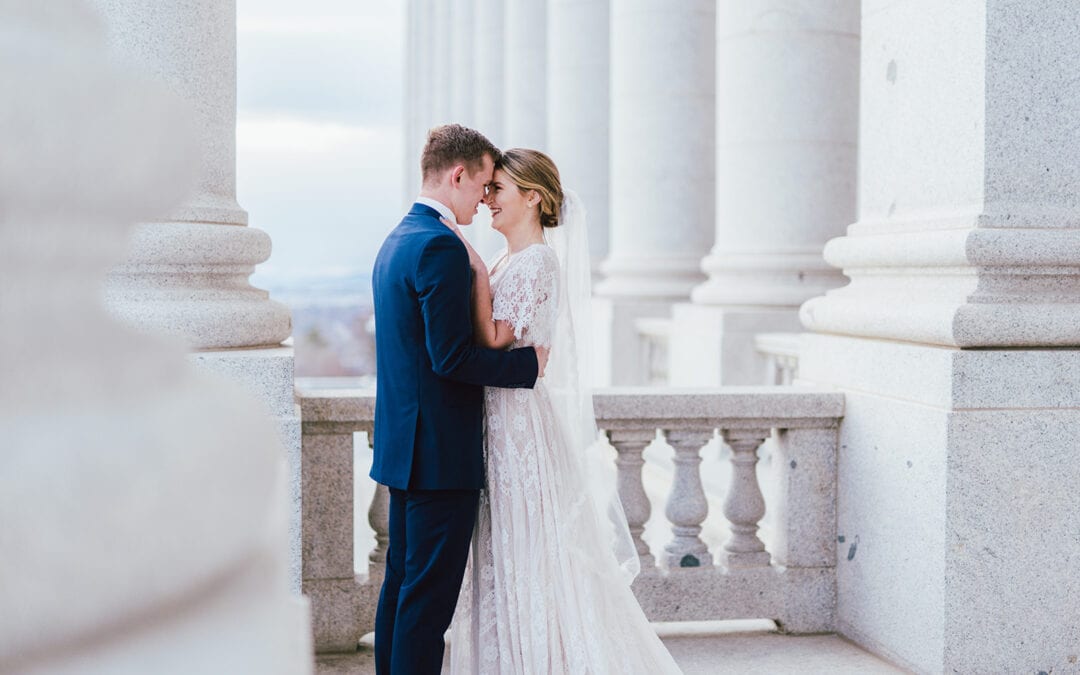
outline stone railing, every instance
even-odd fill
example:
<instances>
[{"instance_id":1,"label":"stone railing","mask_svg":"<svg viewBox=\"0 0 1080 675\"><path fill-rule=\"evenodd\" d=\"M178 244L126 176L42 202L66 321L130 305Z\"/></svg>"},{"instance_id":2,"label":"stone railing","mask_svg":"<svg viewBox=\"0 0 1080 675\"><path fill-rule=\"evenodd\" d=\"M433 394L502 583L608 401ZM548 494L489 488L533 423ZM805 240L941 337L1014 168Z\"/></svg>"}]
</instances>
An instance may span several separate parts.
<instances>
[{"instance_id":1,"label":"stone railing","mask_svg":"<svg viewBox=\"0 0 1080 675\"><path fill-rule=\"evenodd\" d=\"M756 351L764 356L766 363L763 384L778 385L791 385L798 376L798 369L800 337L800 333L762 333L756 335L754 342Z\"/></svg>"},{"instance_id":2,"label":"stone railing","mask_svg":"<svg viewBox=\"0 0 1080 675\"><path fill-rule=\"evenodd\" d=\"M667 384L669 377L669 361L668 352L670 341L671 320L666 318L640 318L635 321L635 328L638 336L641 349L640 357L641 361L637 366L639 374L635 381L645 385L654 386L662 386Z\"/></svg>"},{"instance_id":3,"label":"stone railing","mask_svg":"<svg viewBox=\"0 0 1080 675\"><path fill-rule=\"evenodd\" d=\"M617 485L642 563L642 572L632 586L647 615L654 621L669 621L768 618L789 632L823 632L835 630L835 474L837 430L844 403L842 394L799 387L727 387L712 390L616 389L600 391L595 398L598 422L617 452ZM367 575L353 573L353 433L371 432L374 402L371 391L298 388L303 432L303 586L312 603L316 651L353 651L362 635L373 630L375 609L385 561L388 494L381 486L376 489L368 514L377 542L369 558ZM651 551L641 535L653 508L642 485L643 452L659 429L674 450L674 473L664 511L674 535L662 551ZM700 536L709 509L699 469L702 449L718 432L731 450L731 479L723 510L732 534L720 550L710 551ZM775 503L765 504L758 478L758 448L771 436L775 441L768 471ZM772 545L768 549L756 533L767 506L771 513Z\"/></svg>"}]
</instances>

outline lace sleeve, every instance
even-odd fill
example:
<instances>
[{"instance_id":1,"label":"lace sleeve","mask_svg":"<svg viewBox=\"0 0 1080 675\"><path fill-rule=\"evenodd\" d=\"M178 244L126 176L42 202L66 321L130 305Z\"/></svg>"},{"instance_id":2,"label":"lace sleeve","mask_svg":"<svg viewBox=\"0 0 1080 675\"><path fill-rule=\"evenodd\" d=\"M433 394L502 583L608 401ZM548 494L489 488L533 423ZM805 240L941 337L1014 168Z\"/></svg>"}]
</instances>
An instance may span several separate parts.
<instances>
[{"instance_id":1,"label":"lace sleeve","mask_svg":"<svg viewBox=\"0 0 1080 675\"><path fill-rule=\"evenodd\" d=\"M507 320L513 328L515 339L520 341L527 333L529 345L550 346L558 307L558 263L556 255L548 246L535 245L520 253L521 259L513 261L512 267L506 269L506 278L499 283L493 298L493 320Z\"/></svg>"}]
</instances>

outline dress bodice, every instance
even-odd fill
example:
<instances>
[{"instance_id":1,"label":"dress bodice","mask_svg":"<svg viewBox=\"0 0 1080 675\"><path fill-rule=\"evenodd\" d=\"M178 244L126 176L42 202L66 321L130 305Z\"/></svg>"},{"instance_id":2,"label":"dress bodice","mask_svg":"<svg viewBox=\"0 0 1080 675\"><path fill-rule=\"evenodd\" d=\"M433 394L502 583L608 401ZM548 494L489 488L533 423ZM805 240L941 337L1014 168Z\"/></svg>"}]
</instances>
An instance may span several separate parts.
<instances>
[{"instance_id":1,"label":"dress bodice","mask_svg":"<svg viewBox=\"0 0 1080 675\"><path fill-rule=\"evenodd\" d=\"M515 339L513 348L533 345L550 346L558 310L558 261L555 252L545 244L534 244L514 254L501 257L491 276L494 320L506 320L513 327Z\"/></svg>"}]
</instances>

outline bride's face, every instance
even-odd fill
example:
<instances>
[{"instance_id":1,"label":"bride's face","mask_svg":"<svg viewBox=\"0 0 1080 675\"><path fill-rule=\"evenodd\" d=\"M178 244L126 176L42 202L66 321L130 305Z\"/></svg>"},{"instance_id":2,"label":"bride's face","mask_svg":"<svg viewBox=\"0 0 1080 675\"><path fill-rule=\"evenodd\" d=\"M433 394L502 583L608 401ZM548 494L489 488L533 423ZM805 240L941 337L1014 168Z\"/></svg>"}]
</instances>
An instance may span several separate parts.
<instances>
[{"instance_id":1,"label":"bride's face","mask_svg":"<svg viewBox=\"0 0 1080 675\"><path fill-rule=\"evenodd\" d=\"M531 209L529 204L539 200L534 191L523 191L516 186L502 170L496 170L487 194L484 200L492 215L492 228L505 234L507 230L528 222L532 213L536 210L534 205Z\"/></svg>"}]
</instances>

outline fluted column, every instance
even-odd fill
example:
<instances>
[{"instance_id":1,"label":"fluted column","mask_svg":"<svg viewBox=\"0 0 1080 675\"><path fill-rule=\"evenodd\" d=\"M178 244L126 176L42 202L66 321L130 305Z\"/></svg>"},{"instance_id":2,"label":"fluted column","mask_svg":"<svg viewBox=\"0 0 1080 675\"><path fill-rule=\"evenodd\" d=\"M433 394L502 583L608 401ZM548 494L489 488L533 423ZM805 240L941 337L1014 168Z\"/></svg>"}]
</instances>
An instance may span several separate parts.
<instances>
[{"instance_id":1,"label":"fluted column","mask_svg":"<svg viewBox=\"0 0 1080 675\"><path fill-rule=\"evenodd\" d=\"M753 346L755 333L799 330L797 311L801 302L842 284L842 275L825 263L822 252L826 240L841 233L855 218L856 139L858 124L859 2L792 3L781 0L751 0L717 3L717 211L715 245L701 265L710 278L692 291L693 304L676 308L670 369L673 385L759 384L763 362Z\"/></svg>"},{"instance_id":2,"label":"fluted column","mask_svg":"<svg viewBox=\"0 0 1080 675\"><path fill-rule=\"evenodd\" d=\"M469 100L460 102L465 116L458 115L454 120L478 130L501 148L503 133L503 119L505 110L503 70L504 62L503 53L505 22L505 0L456 0L457 35L462 52L454 51L458 64L470 63L469 68L455 71L455 78L467 83L461 88L455 85L455 95L461 97L467 93ZM489 259L505 246L505 239L490 228L490 215L486 208L479 208L472 225L462 230L485 259Z\"/></svg>"},{"instance_id":3,"label":"fluted column","mask_svg":"<svg viewBox=\"0 0 1080 675\"><path fill-rule=\"evenodd\" d=\"M498 146L503 148L505 103L504 65L505 13L505 0L475 0L474 13L474 34L481 38L472 42L474 64L483 64L480 75L476 77L473 84L474 102L474 113L476 128Z\"/></svg>"},{"instance_id":4,"label":"fluted column","mask_svg":"<svg viewBox=\"0 0 1080 675\"><path fill-rule=\"evenodd\" d=\"M465 45L459 44L465 37L451 34L455 6L448 0L430 0L427 11L424 15L429 23L427 27L428 53L428 67L431 74L430 88L431 92L430 110L432 126L452 122L452 62L454 49L464 49Z\"/></svg>"},{"instance_id":5,"label":"fluted column","mask_svg":"<svg viewBox=\"0 0 1080 675\"><path fill-rule=\"evenodd\" d=\"M588 213L590 255L597 264L607 256L609 231L610 79L610 0L548 0L548 149L559 168L563 184L578 193Z\"/></svg>"},{"instance_id":6,"label":"fluted column","mask_svg":"<svg viewBox=\"0 0 1080 675\"><path fill-rule=\"evenodd\" d=\"M596 287L596 294L607 301L598 306L599 332L612 347L605 360L612 385L640 383L645 375L631 365L642 361L635 319L670 315L672 303L688 300L692 288L704 279L699 263L713 241L715 190L715 0L688 0L677 4L655 0L624 0L611 6L611 208L610 253L602 269L606 279Z\"/></svg>"},{"instance_id":7,"label":"fluted column","mask_svg":"<svg viewBox=\"0 0 1080 675\"><path fill-rule=\"evenodd\" d=\"M195 353L192 358L198 365L234 380L259 397L276 420L290 465L293 577L298 590L300 575L300 429L293 399L293 350L279 345L291 333L289 310L249 284L248 277L270 254L271 240L265 232L247 226L247 214L237 203L235 193L236 135L236 0L191 0L180 3L149 3L138 0L90 0L104 20L113 59L162 83L192 109L200 161L195 188L166 218L137 224L124 261L107 274L106 300L111 312L135 326L183 339Z\"/></svg>"},{"instance_id":8,"label":"fluted column","mask_svg":"<svg viewBox=\"0 0 1080 675\"><path fill-rule=\"evenodd\" d=\"M504 65L503 73L505 98L504 141L506 147L524 147L542 150L547 150L547 107L550 103L547 93L547 5L549 0L506 0L505 12Z\"/></svg>"},{"instance_id":9,"label":"fluted column","mask_svg":"<svg viewBox=\"0 0 1080 675\"><path fill-rule=\"evenodd\" d=\"M475 103L474 92L474 81L479 71L481 77L486 77L486 70L477 70L474 66L476 55L475 50L476 44L487 44L487 39L477 39L474 9L475 0L452 0L452 28L454 44L450 61L452 69L450 76L451 89L450 96L450 120L471 127L475 125L474 114Z\"/></svg>"},{"instance_id":10,"label":"fluted column","mask_svg":"<svg viewBox=\"0 0 1080 675\"><path fill-rule=\"evenodd\" d=\"M799 362L800 379L836 387L847 396L838 459L837 532L846 539L837 552L838 623L849 634L921 672L1057 672L1075 669L1080 584L1077 527L1080 431L1080 180L1080 50L1076 5L1052 0L973 0L959 3L864 3L862 26L858 221L825 247L825 258L852 279L850 284L802 305L802 322L818 334L805 336Z\"/></svg>"},{"instance_id":11,"label":"fluted column","mask_svg":"<svg viewBox=\"0 0 1080 675\"><path fill-rule=\"evenodd\" d=\"M429 71L427 63L429 44L426 38L425 31L430 19L426 12L428 0L408 0L406 5L405 62L403 146L404 182L402 188L403 207L408 209L419 192L421 180L420 155L427 129L427 107L430 94Z\"/></svg>"}]
</instances>

